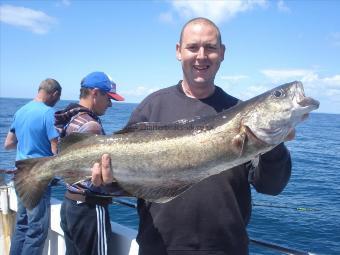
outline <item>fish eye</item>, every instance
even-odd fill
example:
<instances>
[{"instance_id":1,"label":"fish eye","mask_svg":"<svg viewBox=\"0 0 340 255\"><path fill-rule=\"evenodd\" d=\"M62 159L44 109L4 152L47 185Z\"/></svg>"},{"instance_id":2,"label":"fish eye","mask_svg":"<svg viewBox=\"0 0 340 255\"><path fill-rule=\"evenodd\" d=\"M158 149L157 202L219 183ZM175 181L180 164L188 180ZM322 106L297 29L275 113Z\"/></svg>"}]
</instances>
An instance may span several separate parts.
<instances>
[{"instance_id":1,"label":"fish eye","mask_svg":"<svg viewBox=\"0 0 340 255\"><path fill-rule=\"evenodd\" d=\"M281 90L276 90L273 92L273 96L277 98L280 98L285 96L285 91L284 93L283 89L279 89Z\"/></svg>"}]
</instances>

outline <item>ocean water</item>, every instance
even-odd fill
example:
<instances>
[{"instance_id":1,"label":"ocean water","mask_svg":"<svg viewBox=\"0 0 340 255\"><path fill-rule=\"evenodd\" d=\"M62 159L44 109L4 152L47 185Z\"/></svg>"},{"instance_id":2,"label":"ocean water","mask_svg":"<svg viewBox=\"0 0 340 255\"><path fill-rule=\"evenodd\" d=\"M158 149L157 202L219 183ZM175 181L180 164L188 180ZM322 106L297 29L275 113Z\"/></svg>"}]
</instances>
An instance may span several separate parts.
<instances>
[{"instance_id":1,"label":"ocean water","mask_svg":"<svg viewBox=\"0 0 340 255\"><path fill-rule=\"evenodd\" d=\"M312 113L307 121L297 126L296 140L286 143L291 153L293 161L293 169L291 178L285 190L279 196L271 196L259 194L252 190L254 203L251 221L248 227L248 231L251 238L257 239L295 249L311 252L317 254L340 254L340 115ZM30 100L24 99L14 99L0 98L0 169L13 169L15 157L15 151L7 151L3 150L3 144L15 110ZM114 103L112 108L108 109L107 114L102 118L104 127L108 134L121 128L125 125L136 104ZM110 207L111 220L132 228L138 229L138 219L135 209L115 204ZM251 244L250 248L251 254L261 254L268 255L280 253ZM53 196L62 199L64 190L63 186L55 186L53 190ZM56 106L57 110L64 108L70 101L60 101Z\"/></svg>"}]
</instances>

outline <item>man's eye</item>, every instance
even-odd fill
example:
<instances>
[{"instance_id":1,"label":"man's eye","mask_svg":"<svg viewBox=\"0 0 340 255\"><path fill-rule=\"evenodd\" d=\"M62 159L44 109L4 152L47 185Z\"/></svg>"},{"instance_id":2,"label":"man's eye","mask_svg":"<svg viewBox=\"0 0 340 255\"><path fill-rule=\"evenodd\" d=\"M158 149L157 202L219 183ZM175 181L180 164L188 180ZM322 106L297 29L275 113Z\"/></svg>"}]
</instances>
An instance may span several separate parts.
<instances>
[{"instance_id":1,"label":"man's eye","mask_svg":"<svg viewBox=\"0 0 340 255\"><path fill-rule=\"evenodd\" d=\"M188 46L190 47L186 47L190 50L197 50L199 48L195 46Z\"/></svg>"}]
</instances>

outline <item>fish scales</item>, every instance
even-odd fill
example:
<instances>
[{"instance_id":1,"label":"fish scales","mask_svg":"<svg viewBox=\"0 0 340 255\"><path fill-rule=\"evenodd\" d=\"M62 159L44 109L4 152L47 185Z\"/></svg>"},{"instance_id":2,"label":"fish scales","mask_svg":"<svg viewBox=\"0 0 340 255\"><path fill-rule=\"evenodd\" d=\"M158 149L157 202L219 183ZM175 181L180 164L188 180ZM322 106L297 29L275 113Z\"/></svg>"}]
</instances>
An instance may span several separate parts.
<instances>
[{"instance_id":1,"label":"fish scales","mask_svg":"<svg viewBox=\"0 0 340 255\"><path fill-rule=\"evenodd\" d=\"M61 151L56 157L24 160L17 163L17 169L15 184L17 192L27 208L31 208L38 202L45 187L54 176L59 176L70 184L83 180L91 176L91 166L96 162L100 162L101 156L107 152L111 157L113 176L116 182L120 187L133 196L156 202L166 202L176 197L203 179L249 161L277 146L297 124L304 120L309 112L318 108L319 104L316 100L305 96L302 83L298 82L292 82L277 87L251 99L240 103L232 108L213 116L199 118L192 120L182 120L172 123L139 123L110 136L75 134L68 135L61 143Z\"/></svg>"}]
</instances>

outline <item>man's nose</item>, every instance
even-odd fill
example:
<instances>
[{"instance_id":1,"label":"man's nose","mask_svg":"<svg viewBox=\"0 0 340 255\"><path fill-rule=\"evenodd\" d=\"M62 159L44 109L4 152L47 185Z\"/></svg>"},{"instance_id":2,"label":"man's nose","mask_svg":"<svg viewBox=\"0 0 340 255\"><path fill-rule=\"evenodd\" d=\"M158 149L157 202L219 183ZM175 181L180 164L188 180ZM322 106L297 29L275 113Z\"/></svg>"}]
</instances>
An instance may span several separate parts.
<instances>
[{"instance_id":1,"label":"man's nose","mask_svg":"<svg viewBox=\"0 0 340 255\"><path fill-rule=\"evenodd\" d=\"M201 46L198 51L197 54L197 58L198 58L202 59L206 57L206 55L205 48L202 46Z\"/></svg>"},{"instance_id":2,"label":"man's nose","mask_svg":"<svg viewBox=\"0 0 340 255\"><path fill-rule=\"evenodd\" d=\"M112 103L111 99L108 99L108 107L112 107Z\"/></svg>"}]
</instances>

